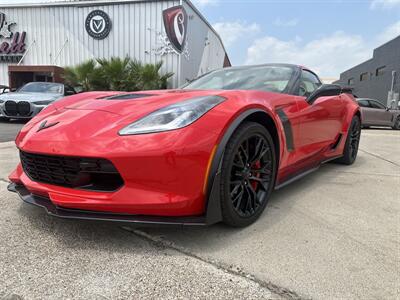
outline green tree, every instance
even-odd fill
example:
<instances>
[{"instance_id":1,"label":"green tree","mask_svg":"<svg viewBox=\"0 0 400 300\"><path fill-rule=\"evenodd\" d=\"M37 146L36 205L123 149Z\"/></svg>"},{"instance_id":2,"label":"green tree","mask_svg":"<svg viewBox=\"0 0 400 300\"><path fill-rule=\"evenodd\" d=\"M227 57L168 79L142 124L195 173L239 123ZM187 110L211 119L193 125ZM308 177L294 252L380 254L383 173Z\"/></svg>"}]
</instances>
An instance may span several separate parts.
<instances>
[{"instance_id":1,"label":"green tree","mask_svg":"<svg viewBox=\"0 0 400 300\"><path fill-rule=\"evenodd\" d=\"M122 59L117 57L113 57L109 60L105 59L96 59L100 66L100 75L104 81L108 83L108 90L125 91L130 90L133 86L129 79L129 65L131 60L128 56Z\"/></svg>"},{"instance_id":2,"label":"green tree","mask_svg":"<svg viewBox=\"0 0 400 300\"><path fill-rule=\"evenodd\" d=\"M66 67L64 70L64 74L63 76L65 83L70 85L74 87L81 87L85 91L89 91L94 89L93 83L97 80L94 75L96 71L96 62L91 59L84 62L74 67Z\"/></svg>"},{"instance_id":3,"label":"green tree","mask_svg":"<svg viewBox=\"0 0 400 300\"><path fill-rule=\"evenodd\" d=\"M125 91L154 90L157 89L167 89L168 79L174 75L171 73L161 74L162 62L154 64L144 64L136 60L131 60L128 56L122 59L117 57L113 57L110 59L99 59L95 60L91 59L80 64L74 67L66 67L64 70L64 76L65 83L75 87L80 87L85 91L102 90Z\"/></svg>"},{"instance_id":4,"label":"green tree","mask_svg":"<svg viewBox=\"0 0 400 300\"><path fill-rule=\"evenodd\" d=\"M130 76L131 80L135 81L138 90L146 90L167 89L168 79L172 77L173 73L169 72L163 75L161 73L161 69L164 62L161 61L155 64L143 64L135 60L131 62L129 67L130 71Z\"/></svg>"}]
</instances>

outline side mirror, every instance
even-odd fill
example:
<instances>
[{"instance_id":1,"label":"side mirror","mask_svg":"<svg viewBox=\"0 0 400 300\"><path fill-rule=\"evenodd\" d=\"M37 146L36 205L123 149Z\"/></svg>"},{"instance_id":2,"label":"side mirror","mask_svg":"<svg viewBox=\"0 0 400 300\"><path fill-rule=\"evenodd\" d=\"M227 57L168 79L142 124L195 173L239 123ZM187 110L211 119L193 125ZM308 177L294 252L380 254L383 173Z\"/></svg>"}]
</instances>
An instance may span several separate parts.
<instances>
[{"instance_id":1,"label":"side mirror","mask_svg":"<svg viewBox=\"0 0 400 300\"><path fill-rule=\"evenodd\" d=\"M338 85L332 84L323 84L308 97L306 101L310 104L313 104L317 99L321 97L332 96L337 96L341 94L342 92L342 87Z\"/></svg>"},{"instance_id":2,"label":"side mirror","mask_svg":"<svg viewBox=\"0 0 400 300\"><path fill-rule=\"evenodd\" d=\"M70 96L76 94L72 91L65 91L65 96Z\"/></svg>"}]
</instances>

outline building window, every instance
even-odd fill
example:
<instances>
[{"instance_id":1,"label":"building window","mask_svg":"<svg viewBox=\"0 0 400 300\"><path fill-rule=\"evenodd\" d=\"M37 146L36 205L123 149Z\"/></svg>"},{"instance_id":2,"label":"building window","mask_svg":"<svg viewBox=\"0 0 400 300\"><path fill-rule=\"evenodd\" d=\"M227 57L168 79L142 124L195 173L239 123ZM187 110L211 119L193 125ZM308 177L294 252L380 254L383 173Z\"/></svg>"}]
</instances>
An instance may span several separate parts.
<instances>
[{"instance_id":1,"label":"building window","mask_svg":"<svg viewBox=\"0 0 400 300\"><path fill-rule=\"evenodd\" d=\"M360 81L364 81L368 80L369 74L368 72L364 72L366 73L362 73L360 76Z\"/></svg>"},{"instance_id":2,"label":"building window","mask_svg":"<svg viewBox=\"0 0 400 300\"><path fill-rule=\"evenodd\" d=\"M354 85L354 78L350 78L349 80L348 78L348 85Z\"/></svg>"},{"instance_id":3,"label":"building window","mask_svg":"<svg viewBox=\"0 0 400 300\"><path fill-rule=\"evenodd\" d=\"M380 67L376 69L376 76L382 76L384 74L386 66L381 66L383 67Z\"/></svg>"}]
</instances>

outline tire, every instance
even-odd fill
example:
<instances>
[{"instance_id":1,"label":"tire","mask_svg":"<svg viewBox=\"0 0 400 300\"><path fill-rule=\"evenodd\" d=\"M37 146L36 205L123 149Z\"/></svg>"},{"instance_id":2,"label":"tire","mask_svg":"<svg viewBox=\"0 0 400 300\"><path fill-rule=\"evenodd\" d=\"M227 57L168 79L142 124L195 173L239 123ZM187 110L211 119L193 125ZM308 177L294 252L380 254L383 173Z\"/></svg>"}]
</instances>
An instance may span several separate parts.
<instances>
[{"instance_id":1,"label":"tire","mask_svg":"<svg viewBox=\"0 0 400 300\"><path fill-rule=\"evenodd\" d=\"M400 116L398 116L392 128L392 129L396 130L400 130Z\"/></svg>"},{"instance_id":2,"label":"tire","mask_svg":"<svg viewBox=\"0 0 400 300\"><path fill-rule=\"evenodd\" d=\"M347 165L352 165L355 161L357 157L359 144L361 135L361 122L359 117L358 116L354 116L351 122L348 133L346 141L344 148L343 156L335 161L335 162Z\"/></svg>"},{"instance_id":3,"label":"tire","mask_svg":"<svg viewBox=\"0 0 400 300\"><path fill-rule=\"evenodd\" d=\"M275 183L277 162L273 140L267 129L258 123L250 122L244 122L233 134L226 147L222 163L221 182L221 205L223 220L225 224L235 227L244 227L249 225L256 221L265 209Z\"/></svg>"}]
</instances>

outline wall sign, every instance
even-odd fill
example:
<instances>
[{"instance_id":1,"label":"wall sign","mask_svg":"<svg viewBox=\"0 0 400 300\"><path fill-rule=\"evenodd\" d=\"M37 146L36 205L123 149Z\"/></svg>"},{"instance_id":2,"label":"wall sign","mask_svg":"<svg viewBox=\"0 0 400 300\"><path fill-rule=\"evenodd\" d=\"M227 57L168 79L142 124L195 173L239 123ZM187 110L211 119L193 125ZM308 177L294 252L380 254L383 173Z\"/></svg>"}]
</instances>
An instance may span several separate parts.
<instances>
[{"instance_id":1,"label":"wall sign","mask_svg":"<svg viewBox=\"0 0 400 300\"><path fill-rule=\"evenodd\" d=\"M0 41L0 62L19 62L23 55L26 50L25 37L26 39L26 32L13 32L11 27L17 23L11 22L6 20L6 16L4 13L0 13L0 39L4 39L4 41Z\"/></svg>"},{"instance_id":2,"label":"wall sign","mask_svg":"<svg viewBox=\"0 0 400 300\"><path fill-rule=\"evenodd\" d=\"M187 14L183 6L176 6L167 9L163 11L163 17L165 29L167 35L172 45L178 53L182 53L185 47L187 39L187 29L188 19Z\"/></svg>"},{"instance_id":3,"label":"wall sign","mask_svg":"<svg viewBox=\"0 0 400 300\"><path fill-rule=\"evenodd\" d=\"M111 21L108 15L104 11L100 10L95 10L91 12L90 12L86 18L85 25L86 30L89 35L94 38L100 40L105 39L109 34L111 30Z\"/></svg>"}]
</instances>

